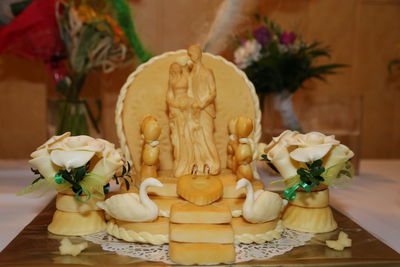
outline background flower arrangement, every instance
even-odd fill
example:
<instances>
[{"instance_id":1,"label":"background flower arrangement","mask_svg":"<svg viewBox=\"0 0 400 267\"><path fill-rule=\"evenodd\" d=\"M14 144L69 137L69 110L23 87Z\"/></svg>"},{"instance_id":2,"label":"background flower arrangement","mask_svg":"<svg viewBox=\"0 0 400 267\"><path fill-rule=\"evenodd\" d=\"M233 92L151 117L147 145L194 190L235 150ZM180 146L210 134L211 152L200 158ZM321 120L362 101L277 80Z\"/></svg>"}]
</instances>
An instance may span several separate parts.
<instances>
[{"instance_id":1,"label":"background flower arrangement","mask_svg":"<svg viewBox=\"0 0 400 267\"><path fill-rule=\"evenodd\" d=\"M89 134L89 124L99 131L97 120L85 100L81 98L81 91L88 73L94 69L100 69L104 72L110 72L132 58L134 54L143 62L152 56L143 47L135 30L130 11L130 7L126 0L37 0L35 1L15 1L11 8L19 4L14 18L8 19L6 25L0 27L0 53L13 53L29 59L38 59L44 62L50 72L61 98L58 104L58 109L56 119L56 131L59 135L69 130L73 135Z\"/></svg>"},{"instance_id":2,"label":"background flower arrangement","mask_svg":"<svg viewBox=\"0 0 400 267\"><path fill-rule=\"evenodd\" d=\"M304 82L309 79L316 78L325 81L325 75L336 73L337 69L346 66L342 64L315 64L316 60L321 57L329 57L330 53L328 48L324 47L318 42L307 43L299 37L296 33L282 30L274 21L268 21L267 17L261 18L257 15L256 17L260 25L250 34L248 34L246 38L240 39L238 48L234 51L234 61L240 68L244 70L249 78L254 84L257 92L262 99L265 94L274 94L274 107L280 112L285 128L293 130L302 130L301 126L294 111L290 97L298 88L304 88Z\"/></svg>"}]
</instances>

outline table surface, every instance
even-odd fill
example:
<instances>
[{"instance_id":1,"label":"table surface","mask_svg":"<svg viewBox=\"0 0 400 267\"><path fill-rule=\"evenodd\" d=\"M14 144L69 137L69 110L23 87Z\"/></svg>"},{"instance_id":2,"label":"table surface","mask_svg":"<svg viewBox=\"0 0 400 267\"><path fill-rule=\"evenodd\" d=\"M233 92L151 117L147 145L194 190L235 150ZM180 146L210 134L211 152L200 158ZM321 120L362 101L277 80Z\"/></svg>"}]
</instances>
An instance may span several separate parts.
<instances>
[{"instance_id":1,"label":"table surface","mask_svg":"<svg viewBox=\"0 0 400 267\"><path fill-rule=\"evenodd\" d=\"M374 235L377 238L399 253L400 251L400 160L361 160L360 175L356 178L351 186L343 189L332 189L330 202L332 206ZM48 194L40 198L34 199L14 196L16 192L30 184L33 178L26 161L0 161L0 214L2 214L0 222L0 250L3 250L11 241L50 201L54 197L55 193ZM263 181L268 182L269 178L262 172Z\"/></svg>"}]
</instances>

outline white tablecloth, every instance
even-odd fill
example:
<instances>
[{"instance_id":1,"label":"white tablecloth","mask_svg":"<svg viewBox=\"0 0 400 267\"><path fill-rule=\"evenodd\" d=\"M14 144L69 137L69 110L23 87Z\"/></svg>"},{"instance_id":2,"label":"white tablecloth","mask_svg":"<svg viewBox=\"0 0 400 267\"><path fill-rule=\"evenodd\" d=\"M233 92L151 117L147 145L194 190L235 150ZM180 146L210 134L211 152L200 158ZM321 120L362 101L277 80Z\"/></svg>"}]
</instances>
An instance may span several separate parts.
<instances>
[{"instance_id":1,"label":"white tablecloth","mask_svg":"<svg viewBox=\"0 0 400 267\"><path fill-rule=\"evenodd\" d=\"M362 160L361 166L360 176L356 178L352 186L341 190L331 189L331 205L342 212L385 243L400 253L400 160ZM23 161L0 161L0 250L2 250L46 205L53 197L55 193L36 199L31 199L23 197L18 197L14 194L19 190L30 184L34 177L29 169L29 165ZM264 176L263 181L268 179Z\"/></svg>"}]
</instances>

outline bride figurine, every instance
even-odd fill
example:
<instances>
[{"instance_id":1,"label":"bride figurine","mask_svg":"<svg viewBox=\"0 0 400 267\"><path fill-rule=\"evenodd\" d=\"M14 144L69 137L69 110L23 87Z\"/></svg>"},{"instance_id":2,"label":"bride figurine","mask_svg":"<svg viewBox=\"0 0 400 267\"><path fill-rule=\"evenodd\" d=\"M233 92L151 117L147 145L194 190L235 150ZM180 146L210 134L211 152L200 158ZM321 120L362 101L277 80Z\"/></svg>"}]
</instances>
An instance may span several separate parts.
<instances>
[{"instance_id":1,"label":"bride figurine","mask_svg":"<svg viewBox=\"0 0 400 267\"><path fill-rule=\"evenodd\" d=\"M168 112L171 132L171 138L174 154L174 174L176 178L186 174L190 174L194 168L201 171L197 174L218 174L220 170L220 162L213 135L214 131L215 107L214 103L216 95L215 79L212 71L204 66L201 60L202 56L202 52L199 46L190 46L188 49L188 55L193 63L190 69L188 63L182 66L178 63L172 63L170 67L167 95Z\"/></svg>"}]
</instances>

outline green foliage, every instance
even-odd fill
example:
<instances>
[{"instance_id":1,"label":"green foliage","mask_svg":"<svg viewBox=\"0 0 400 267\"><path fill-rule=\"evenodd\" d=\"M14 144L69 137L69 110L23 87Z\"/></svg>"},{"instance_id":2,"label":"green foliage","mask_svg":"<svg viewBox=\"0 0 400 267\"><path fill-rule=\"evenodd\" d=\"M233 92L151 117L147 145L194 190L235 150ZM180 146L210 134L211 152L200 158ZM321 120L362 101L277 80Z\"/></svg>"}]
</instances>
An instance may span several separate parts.
<instances>
[{"instance_id":1,"label":"green foliage","mask_svg":"<svg viewBox=\"0 0 400 267\"><path fill-rule=\"evenodd\" d=\"M85 177L90 166L88 161L88 163L84 166L80 166L82 167L75 168L69 171L65 170L61 170L56 174L61 175L61 176L64 180L68 182L72 185L72 189L74 193L78 192L82 193L82 188L79 183Z\"/></svg>"},{"instance_id":2,"label":"green foliage","mask_svg":"<svg viewBox=\"0 0 400 267\"><path fill-rule=\"evenodd\" d=\"M266 161L267 165L273 170L278 173L280 172L276 169L276 168L271 162L268 158L266 154L262 154L261 157L261 161Z\"/></svg>"},{"instance_id":3,"label":"green foliage","mask_svg":"<svg viewBox=\"0 0 400 267\"><path fill-rule=\"evenodd\" d=\"M308 185L310 185L314 187L318 186L324 179L320 174L324 173L325 169L322 165L322 160L317 160L311 163L307 163L307 168L299 168L296 173L300 176L300 180Z\"/></svg>"},{"instance_id":4,"label":"green foliage","mask_svg":"<svg viewBox=\"0 0 400 267\"><path fill-rule=\"evenodd\" d=\"M318 57L329 57L329 50L320 46L317 42L307 45L303 44L298 50L281 53L276 42L271 42L262 53L264 54L260 60L253 63L245 69L246 74L253 83L259 93L270 93L279 92L285 89L294 92L300 88L304 88L304 82L309 79L314 78L325 81L325 75L330 74L334 74L338 68L344 67L347 65L339 64L334 64L312 65Z\"/></svg>"},{"instance_id":5,"label":"green foliage","mask_svg":"<svg viewBox=\"0 0 400 267\"><path fill-rule=\"evenodd\" d=\"M40 173L37 169L35 169L31 168L31 170L35 175L39 175L40 176L36 178L32 183L32 185L38 182L40 180L45 178Z\"/></svg>"},{"instance_id":6,"label":"green foliage","mask_svg":"<svg viewBox=\"0 0 400 267\"><path fill-rule=\"evenodd\" d=\"M123 167L122 173L119 175L115 174L113 177L113 178L116 182L116 184L119 184L121 179L125 184L127 190L131 189L130 188L130 183L128 179L129 178L131 177L131 173L130 175L131 170L131 166L129 162L127 162L125 167L125 164Z\"/></svg>"}]
</instances>

